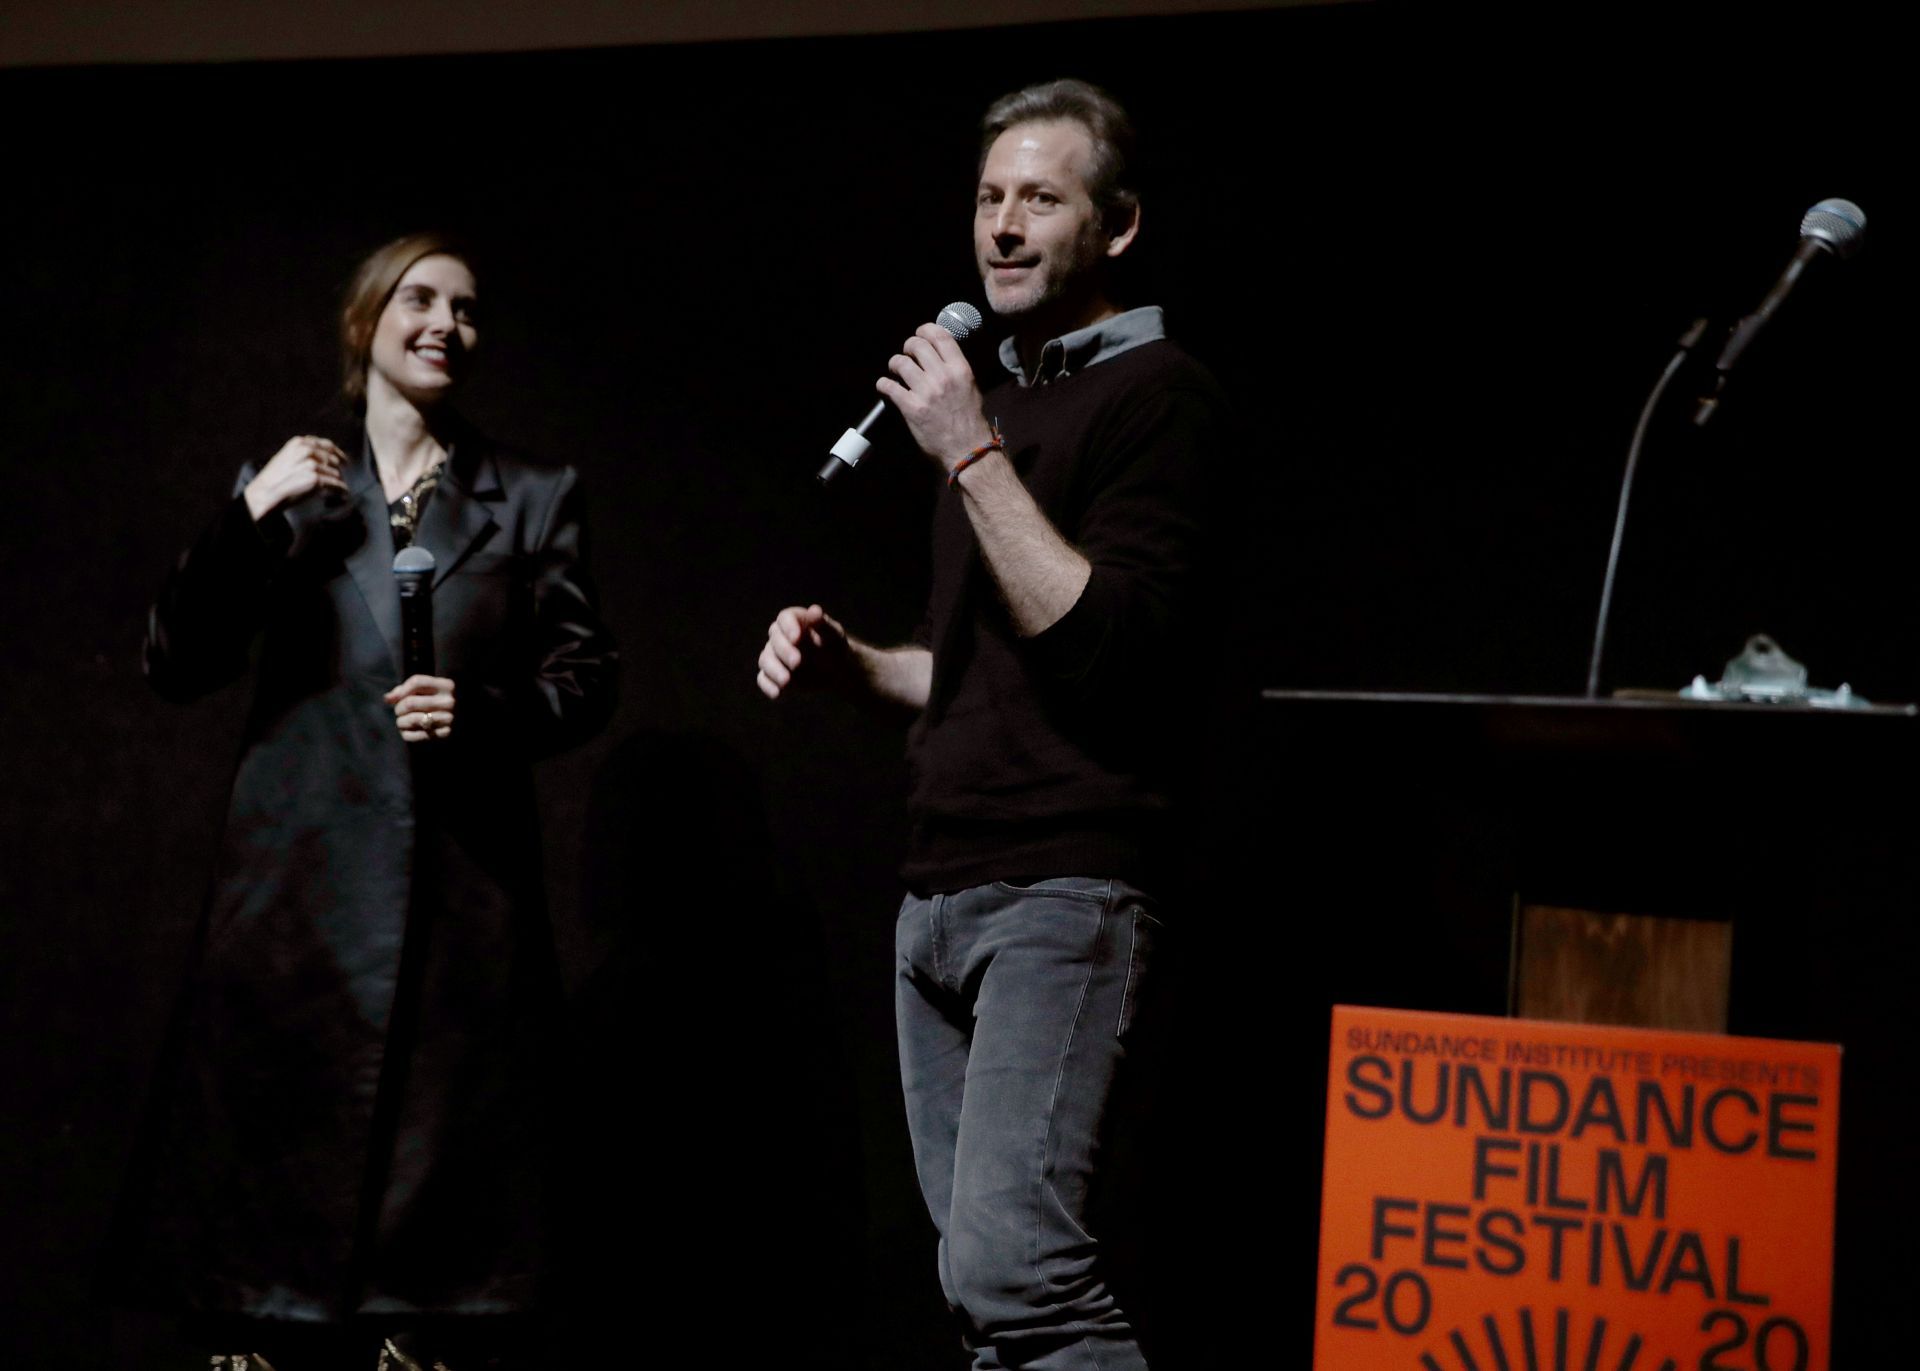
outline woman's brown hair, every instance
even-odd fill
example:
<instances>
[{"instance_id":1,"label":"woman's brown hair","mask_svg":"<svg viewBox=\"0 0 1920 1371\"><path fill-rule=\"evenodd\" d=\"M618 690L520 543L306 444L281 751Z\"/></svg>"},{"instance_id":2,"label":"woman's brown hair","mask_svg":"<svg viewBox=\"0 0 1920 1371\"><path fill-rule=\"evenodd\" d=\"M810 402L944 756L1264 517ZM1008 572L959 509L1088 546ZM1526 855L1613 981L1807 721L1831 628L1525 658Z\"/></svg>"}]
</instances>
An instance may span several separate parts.
<instances>
[{"instance_id":1,"label":"woman's brown hair","mask_svg":"<svg viewBox=\"0 0 1920 1371\"><path fill-rule=\"evenodd\" d=\"M429 256L444 255L456 258L473 269L467 253L447 235L431 232L406 235L379 247L361 262L346 293L340 317L344 395L353 401L363 398L373 338L380 318L399 281L414 264Z\"/></svg>"}]
</instances>

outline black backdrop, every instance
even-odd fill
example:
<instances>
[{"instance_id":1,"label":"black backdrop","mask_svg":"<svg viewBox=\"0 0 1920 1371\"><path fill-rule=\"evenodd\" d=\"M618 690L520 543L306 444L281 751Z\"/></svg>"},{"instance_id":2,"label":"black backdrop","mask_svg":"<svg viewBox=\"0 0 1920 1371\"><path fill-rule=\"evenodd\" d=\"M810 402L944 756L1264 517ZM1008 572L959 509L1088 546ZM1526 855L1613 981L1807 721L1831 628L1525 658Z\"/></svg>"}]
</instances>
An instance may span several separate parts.
<instances>
[{"instance_id":1,"label":"black backdrop","mask_svg":"<svg viewBox=\"0 0 1920 1371\"><path fill-rule=\"evenodd\" d=\"M179 988L238 736L239 691L182 711L147 694L136 665L145 605L173 554L210 514L237 464L308 428L336 382L330 317L356 257L397 232L445 224L479 243L491 321L472 415L503 438L582 466L594 500L596 573L631 669L614 727L543 773L555 917L583 1031L575 1107L583 1154L578 1328L654 1355L695 1336L788 1364L938 1365L949 1353L898 1110L887 981L901 777L896 734L828 701L769 708L751 688L752 659L775 608L817 598L870 637L903 634L917 615L930 477L897 453L823 501L809 477L896 340L949 299L975 297L966 236L974 122L989 98L1027 80L1074 72L1107 84L1133 107L1153 150L1141 286L1234 392L1246 427L1255 570L1244 642L1264 685L1544 692L1579 690L1623 450L1639 401L1686 323L1750 308L1792 250L1799 213L1828 194L1856 198L1874 219L1867 255L1813 283L1751 357L1718 431L1696 442L1663 425L1637 498L1607 683L1677 686L1767 630L1831 684L1886 700L1918 697L1903 393L1911 173L1896 137L1891 29L1849 8L1825 10L1818 32L1775 35L1739 9L1554 6L1533 11L1352 6L931 35L372 62L10 72L0 77L0 116L10 133L0 282L0 584L6 586L0 964L5 1009L4 1279L10 1364L162 1365L165 1327L91 1311L86 1289L168 1008ZM1310 1192L1281 1225L1223 1224L1204 1256L1285 1285L1258 1305L1306 1359L1312 1176L1257 1185ZM1274 890L1203 927L1277 941L1309 918Z\"/></svg>"}]
</instances>

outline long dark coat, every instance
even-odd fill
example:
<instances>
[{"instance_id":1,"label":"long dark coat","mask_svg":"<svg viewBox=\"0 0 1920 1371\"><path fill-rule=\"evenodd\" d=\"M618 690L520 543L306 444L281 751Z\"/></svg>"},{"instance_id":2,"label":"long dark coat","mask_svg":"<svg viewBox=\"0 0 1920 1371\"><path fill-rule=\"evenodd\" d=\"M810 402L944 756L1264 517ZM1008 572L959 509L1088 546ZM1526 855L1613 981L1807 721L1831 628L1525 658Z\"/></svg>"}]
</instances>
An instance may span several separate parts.
<instances>
[{"instance_id":1,"label":"long dark coat","mask_svg":"<svg viewBox=\"0 0 1920 1371\"><path fill-rule=\"evenodd\" d=\"M583 569L581 502L573 469L540 467L463 433L413 540L435 556L433 608L437 672L456 681L453 737L409 747L381 695L402 679L399 606L386 499L364 450L340 503L311 498L255 526L238 496L180 560L152 613L145 666L162 695L190 699L240 676L258 639L257 685L203 929L201 954L176 1028L120 1233L122 1288L194 1309L307 1320L396 1312L494 1313L531 1307L540 1266L553 1123L545 1089L559 983L544 905L529 760L590 735L612 709L616 658Z\"/></svg>"}]
</instances>

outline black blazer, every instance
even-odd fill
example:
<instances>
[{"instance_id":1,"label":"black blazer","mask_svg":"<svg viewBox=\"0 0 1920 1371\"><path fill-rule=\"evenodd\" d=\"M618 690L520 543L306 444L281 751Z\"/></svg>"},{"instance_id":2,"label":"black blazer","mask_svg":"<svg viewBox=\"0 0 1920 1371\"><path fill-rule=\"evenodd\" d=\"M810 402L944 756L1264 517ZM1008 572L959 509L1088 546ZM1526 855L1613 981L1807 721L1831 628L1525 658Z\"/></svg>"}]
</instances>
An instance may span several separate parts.
<instances>
[{"instance_id":1,"label":"black blazer","mask_svg":"<svg viewBox=\"0 0 1920 1371\"><path fill-rule=\"evenodd\" d=\"M548 1164L545 1048L559 989L544 909L529 760L590 736L614 707L616 657L584 567L582 500L572 468L542 466L465 431L422 515L414 541L435 556L433 608L437 672L456 681L453 737L409 747L381 695L402 679L399 605L386 500L364 443L344 500L309 499L255 526L238 495L256 471L243 467L232 500L173 570L152 612L145 658L148 677L164 696L189 699L242 675L257 644L256 687L193 977L122 1227L122 1284L169 1305L281 1318L338 1319L357 1312L506 1312L534 1304Z\"/></svg>"}]
</instances>

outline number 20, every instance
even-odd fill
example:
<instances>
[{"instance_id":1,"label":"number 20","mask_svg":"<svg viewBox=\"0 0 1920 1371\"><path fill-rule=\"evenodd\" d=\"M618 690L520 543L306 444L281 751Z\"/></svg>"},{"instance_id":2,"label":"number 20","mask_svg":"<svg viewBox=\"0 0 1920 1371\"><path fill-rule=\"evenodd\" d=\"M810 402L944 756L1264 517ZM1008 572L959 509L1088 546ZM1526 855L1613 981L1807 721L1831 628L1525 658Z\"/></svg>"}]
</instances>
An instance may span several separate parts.
<instances>
[{"instance_id":1,"label":"number 20","mask_svg":"<svg viewBox=\"0 0 1920 1371\"><path fill-rule=\"evenodd\" d=\"M1811 1353L1807 1334L1796 1321L1784 1316L1776 1316L1761 1323L1752 1333L1755 1371L1806 1371ZM1747 1344L1749 1328L1745 1318L1734 1310L1710 1311L1701 1324L1702 1332L1712 1332L1716 1324L1731 1324L1733 1331L1726 1339L1707 1348L1701 1355L1698 1371L1744 1371L1739 1367L1716 1359L1720 1353L1735 1351ZM1774 1334L1784 1332L1791 1350L1792 1360L1783 1367L1773 1361Z\"/></svg>"},{"instance_id":2,"label":"number 20","mask_svg":"<svg viewBox=\"0 0 1920 1371\"><path fill-rule=\"evenodd\" d=\"M1430 1287L1418 1271L1400 1270L1387 1278L1383 1290L1374 1269L1362 1263L1350 1263L1337 1271L1333 1282L1336 1288L1346 1288L1351 1278L1357 1278L1360 1288L1339 1302L1332 1317L1334 1325L1377 1331L1379 1321L1356 1312L1359 1306L1370 1303L1377 1295L1381 1296L1381 1311L1389 1328L1404 1337L1423 1331L1432 1315L1432 1297ZM1415 1290L1415 1309L1412 1318L1402 1319L1399 1292L1409 1282Z\"/></svg>"}]
</instances>

